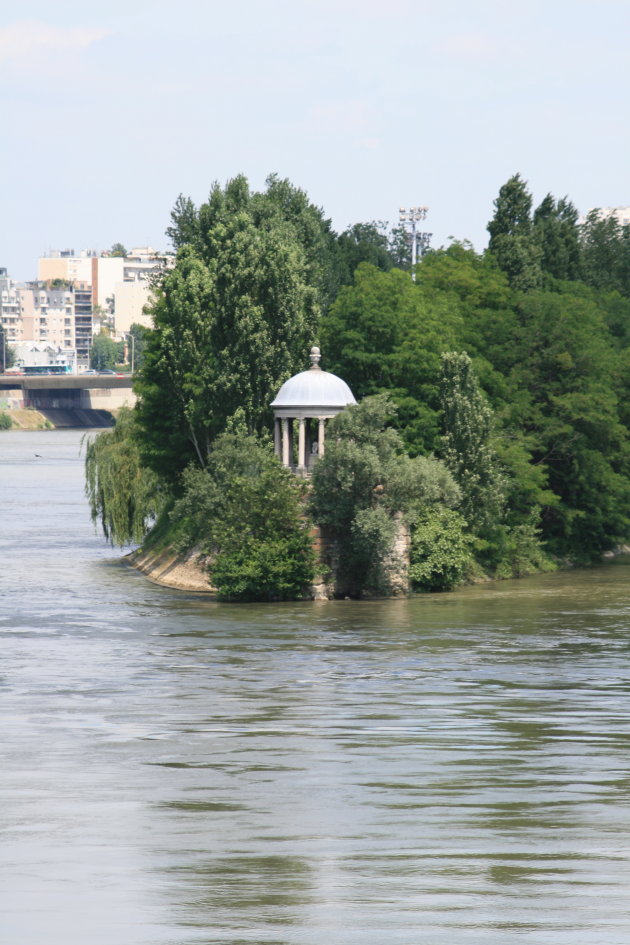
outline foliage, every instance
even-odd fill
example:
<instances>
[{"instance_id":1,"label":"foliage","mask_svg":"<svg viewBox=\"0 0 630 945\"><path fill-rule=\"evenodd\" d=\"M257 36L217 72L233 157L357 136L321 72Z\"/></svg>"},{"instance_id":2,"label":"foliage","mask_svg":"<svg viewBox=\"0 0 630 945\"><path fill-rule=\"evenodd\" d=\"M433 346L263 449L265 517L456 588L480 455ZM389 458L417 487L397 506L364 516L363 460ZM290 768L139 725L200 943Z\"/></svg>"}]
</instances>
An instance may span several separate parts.
<instances>
[{"instance_id":1,"label":"foliage","mask_svg":"<svg viewBox=\"0 0 630 945\"><path fill-rule=\"evenodd\" d=\"M120 345L112 339L105 333L102 332L93 338L90 350L90 367L98 371L109 369L113 369L121 358Z\"/></svg>"},{"instance_id":2,"label":"foliage","mask_svg":"<svg viewBox=\"0 0 630 945\"><path fill-rule=\"evenodd\" d=\"M538 287L542 281L541 265L542 253L534 235L531 214L532 197L520 175L516 173L500 189L498 197L494 202L495 213L487 228L490 234L489 251L496 259L500 267L507 275L511 285L515 288L526 291Z\"/></svg>"},{"instance_id":3,"label":"foliage","mask_svg":"<svg viewBox=\"0 0 630 945\"><path fill-rule=\"evenodd\" d=\"M621 226L615 216L603 214L599 209L590 211L580 229L580 239L583 277L586 283L598 289L609 291L616 290L626 297L630 297L630 226Z\"/></svg>"},{"instance_id":4,"label":"foliage","mask_svg":"<svg viewBox=\"0 0 630 945\"><path fill-rule=\"evenodd\" d=\"M6 341L5 331L4 326L0 325L0 348L2 351L3 365L3 369L11 368L15 363L15 351Z\"/></svg>"},{"instance_id":5,"label":"foliage","mask_svg":"<svg viewBox=\"0 0 630 945\"><path fill-rule=\"evenodd\" d=\"M9 414L0 410L0 430L8 430L12 428L13 424L12 420Z\"/></svg>"},{"instance_id":6,"label":"foliage","mask_svg":"<svg viewBox=\"0 0 630 945\"><path fill-rule=\"evenodd\" d=\"M127 257L128 253L127 250L123 244L119 242L115 242L112 246L109 252L109 256L114 257Z\"/></svg>"},{"instance_id":7,"label":"foliage","mask_svg":"<svg viewBox=\"0 0 630 945\"><path fill-rule=\"evenodd\" d=\"M514 341L514 365L511 372L514 389L521 392L512 417L532 439L532 462L546 467L548 485L556 499L552 504L543 504L542 515L543 533L551 551L560 556L582 561L591 560L627 537L630 529L629 433L620 416L620 361L606 325L605 314L595 299L569 284L560 292L532 293L520 301L521 333Z\"/></svg>"},{"instance_id":8,"label":"foliage","mask_svg":"<svg viewBox=\"0 0 630 945\"><path fill-rule=\"evenodd\" d=\"M176 503L171 516L172 521L179 523L182 548L198 547L201 553L210 556L209 576L221 599L232 601L295 599L301 597L314 574L314 555L309 530L302 511L303 483L280 464L266 443L251 434L242 426L231 428L217 438L205 470L191 465L183 475L183 494Z\"/></svg>"},{"instance_id":9,"label":"foliage","mask_svg":"<svg viewBox=\"0 0 630 945\"><path fill-rule=\"evenodd\" d=\"M533 234L541 252L541 267L543 271L556 279L571 280L581 278L581 259L578 222L578 212L574 205L565 197L556 202L551 193L547 195L533 213Z\"/></svg>"},{"instance_id":10,"label":"foliage","mask_svg":"<svg viewBox=\"0 0 630 945\"><path fill-rule=\"evenodd\" d=\"M138 323L134 323L130 326L129 333L133 338L133 344L129 338L128 359L130 364L133 356L134 371L139 370L142 366L144 361L144 357L150 333L150 329Z\"/></svg>"},{"instance_id":11,"label":"foliage","mask_svg":"<svg viewBox=\"0 0 630 945\"><path fill-rule=\"evenodd\" d=\"M498 562L493 576L500 578L520 577L539 572L547 572L555 570L557 566L545 551L541 541L541 530L539 526L540 510L534 506L530 511L528 519L510 528L501 525L495 532L495 544L499 547Z\"/></svg>"},{"instance_id":12,"label":"foliage","mask_svg":"<svg viewBox=\"0 0 630 945\"><path fill-rule=\"evenodd\" d=\"M213 439L223 431L227 420L237 409L243 409L249 431L263 430L269 420L269 404L283 381L303 366L305 354L315 338L324 281L322 257L326 247L326 226L319 212L309 204L305 195L287 182L270 177L265 193L250 193L245 177L237 177L222 188L215 184L207 202L194 212L188 203L180 201L170 236L180 247L175 268L165 272L152 310L154 329L148 336L145 360L136 382L143 454L148 464L175 487L180 474L191 461L204 468Z\"/></svg>"},{"instance_id":13,"label":"foliage","mask_svg":"<svg viewBox=\"0 0 630 945\"><path fill-rule=\"evenodd\" d=\"M106 538L113 544L121 546L142 541L152 523L164 506L166 496L155 474L142 466L136 437L137 431L133 411L123 407L119 412L114 430L104 432L87 441L85 451L86 491L89 501L92 520L99 523Z\"/></svg>"},{"instance_id":14,"label":"foliage","mask_svg":"<svg viewBox=\"0 0 630 945\"><path fill-rule=\"evenodd\" d=\"M415 521L412 533L409 576L414 590L423 591L448 591L464 582L473 568L472 537L466 530L466 522L458 511L441 506L426 507Z\"/></svg>"},{"instance_id":15,"label":"foliage","mask_svg":"<svg viewBox=\"0 0 630 945\"><path fill-rule=\"evenodd\" d=\"M501 517L504 499L504 483L492 442L492 412L481 392L468 354L449 351L442 356L441 397L444 434L442 439L441 456L460 487L462 494L460 510L469 526L476 533L493 526Z\"/></svg>"},{"instance_id":16,"label":"foliage","mask_svg":"<svg viewBox=\"0 0 630 945\"><path fill-rule=\"evenodd\" d=\"M337 545L339 562L339 583L347 593L358 597L362 592L385 593L391 587L392 579L390 555L393 541L401 517L412 518L419 508L437 503L455 504L460 496L457 487L442 463L430 457L411 458L405 454L402 438L389 424L396 409L385 394L366 398L360 403L347 408L329 423L325 452L313 470L311 507L315 523L327 527Z\"/></svg>"},{"instance_id":17,"label":"foliage","mask_svg":"<svg viewBox=\"0 0 630 945\"><path fill-rule=\"evenodd\" d=\"M322 319L321 339L328 369L346 379L357 399L386 391L397 408L397 424L412 454L430 451L436 442L438 431L440 353L453 345L460 326L459 314L444 297L437 297L412 282L409 274L396 269L384 273L364 262L356 269L354 285L343 288L329 313Z\"/></svg>"},{"instance_id":18,"label":"foliage","mask_svg":"<svg viewBox=\"0 0 630 945\"><path fill-rule=\"evenodd\" d=\"M357 223L347 229L338 236L338 243L341 267L341 275L343 284L351 284L355 271L360 263L368 263L383 271L387 271L393 267L394 260L390 251L390 244L385 222L381 221L373 221L369 223Z\"/></svg>"},{"instance_id":19,"label":"foliage","mask_svg":"<svg viewBox=\"0 0 630 945\"><path fill-rule=\"evenodd\" d=\"M337 538L342 580L351 593L386 590L392 576L391 546L402 521L412 528L419 586L447 586L467 572L462 560L472 553L487 571L503 577L549 568L549 554L568 561L591 561L630 536L630 230L604 211L592 211L581 225L572 202L547 194L534 211L526 182L517 173L500 189L491 223L489 251L479 255L465 242L424 254L411 281L408 234L378 222L356 224L338 236L303 191L272 175L261 193L251 192L243 176L214 188L200 208L181 196L173 209L168 233L178 253L176 266L162 274L152 312L156 328L146 333L146 355L135 385L139 398L132 441L143 462L159 476L160 490L191 496L194 474L207 490L217 442L234 412L242 407L248 435L269 428L269 403L285 378L304 367L305 353L315 340L322 344L326 368L346 379L360 403L330 423L325 452L314 471L312 507L318 521ZM285 594L279 546L248 537L214 555L229 595ZM189 532L196 517L203 525L199 542L210 528L201 491L183 522ZM451 474L429 454L442 446ZM216 497L214 519L225 516Z\"/></svg>"}]
</instances>

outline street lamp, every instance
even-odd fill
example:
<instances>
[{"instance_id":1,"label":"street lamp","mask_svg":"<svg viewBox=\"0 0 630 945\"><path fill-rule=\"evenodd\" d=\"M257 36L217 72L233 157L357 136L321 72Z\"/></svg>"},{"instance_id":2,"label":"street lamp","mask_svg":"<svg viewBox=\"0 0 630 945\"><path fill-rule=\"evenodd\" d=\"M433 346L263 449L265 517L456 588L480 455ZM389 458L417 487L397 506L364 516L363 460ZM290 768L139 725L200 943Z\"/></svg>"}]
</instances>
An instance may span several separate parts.
<instances>
[{"instance_id":1,"label":"street lamp","mask_svg":"<svg viewBox=\"0 0 630 945\"><path fill-rule=\"evenodd\" d=\"M131 355L131 374L133 375L134 371L135 355L135 339L134 335L130 332L124 334L131 339L132 354Z\"/></svg>"},{"instance_id":2,"label":"street lamp","mask_svg":"<svg viewBox=\"0 0 630 945\"><path fill-rule=\"evenodd\" d=\"M425 220L429 208L425 206L415 206L417 207L400 208L399 213L399 223L405 230L411 242L412 260L412 280L415 281L415 267L417 259L418 249L419 247L421 256L429 244L431 233L421 232L417 232L417 224Z\"/></svg>"}]
</instances>

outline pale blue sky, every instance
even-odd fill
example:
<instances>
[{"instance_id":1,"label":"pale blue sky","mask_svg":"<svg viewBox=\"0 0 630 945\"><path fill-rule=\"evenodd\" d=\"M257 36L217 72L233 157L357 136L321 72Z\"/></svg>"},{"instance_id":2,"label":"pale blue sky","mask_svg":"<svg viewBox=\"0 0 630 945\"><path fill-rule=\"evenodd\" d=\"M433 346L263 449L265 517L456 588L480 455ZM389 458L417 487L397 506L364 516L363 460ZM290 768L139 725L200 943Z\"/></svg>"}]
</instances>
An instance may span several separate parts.
<instances>
[{"instance_id":1,"label":"pale blue sky","mask_svg":"<svg viewBox=\"0 0 630 945\"><path fill-rule=\"evenodd\" d=\"M100 5L64 0L56 3L23 0L17 14L0 13L0 97L2 120L3 195L0 261L16 279L34 278L37 256L51 248L108 248L114 241L165 248L170 209L180 191L201 203L213 182L244 172L257 189L274 170L306 190L340 230L357 221L396 220L399 205L429 205L426 226L438 246L452 235L483 248L493 201L502 183L517 170L528 180L537 202L550 190L558 197L568 194L582 212L593 206L630 205L628 104L630 80L627 54L630 20L628 0L533 0L516 6L494 0L431 0L235 0L219 2L110 0Z\"/></svg>"}]
</instances>

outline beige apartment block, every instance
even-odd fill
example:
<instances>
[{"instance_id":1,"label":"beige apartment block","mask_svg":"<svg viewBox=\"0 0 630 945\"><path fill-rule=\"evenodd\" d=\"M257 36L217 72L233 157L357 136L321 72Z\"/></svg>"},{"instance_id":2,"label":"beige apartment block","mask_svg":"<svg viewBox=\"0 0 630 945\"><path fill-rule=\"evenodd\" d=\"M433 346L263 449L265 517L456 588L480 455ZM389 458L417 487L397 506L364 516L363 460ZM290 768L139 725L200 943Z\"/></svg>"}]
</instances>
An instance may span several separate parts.
<instances>
[{"instance_id":1,"label":"beige apartment block","mask_svg":"<svg viewBox=\"0 0 630 945\"><path fill-rule=\"evenodd\" d=\"M171 254L158 253L152 246L133 248L126 257L111 256L91 250L84 250L77 256L73 250L54 250L38 260L38 279L48 282L58 279L90 286L92 293L92 306L97 306L114 317L116 332L128 331L130 325L135 322L148 325L150 321L143 313L143 308L149 301L152 282L162 269L173 264L175 257Z\"/></svg>"},{"instance_id":2,"label":"beige apartment block","mask_svg":"<svg viewBox=\"0 0 630 945\"><path fill-rule=\"evenodd\" d=\"M115 334L120 335L128 332L133 324L138 324L148 327L152 326L152 317L144 313L144 308L151 300L152 294L149 282L137 280L118 283L115 292L115 303L114 326Z\"/></svg>"},{"instance_id":3,"label":"beige apartment block","mask_svg":"<svg viewBox=\"0 0 630 945\"><path fill-rule=\"evenodd\" d=\"M92 280L92 260L95 251L85 250L78 255L74 255L74 250L53 250L47 255L39 258L37 281L50 282L57 280L62 280L72 282L80 282L91 284Z\"/></svg>"},{"instance_id":4,"label":"beige apartment block","mask_svg":"<svg viewBox=\"0 0 630 945\"><path fill-rule=\"evenodd\" d=\"M45 283L18 283L8 277L0 278L0 322L5 330L7 344L18 345L25 342L41 343L62 349L73 349L75 345L75 291L73 287L48 288Z\"/></svg>"}]
</instances>

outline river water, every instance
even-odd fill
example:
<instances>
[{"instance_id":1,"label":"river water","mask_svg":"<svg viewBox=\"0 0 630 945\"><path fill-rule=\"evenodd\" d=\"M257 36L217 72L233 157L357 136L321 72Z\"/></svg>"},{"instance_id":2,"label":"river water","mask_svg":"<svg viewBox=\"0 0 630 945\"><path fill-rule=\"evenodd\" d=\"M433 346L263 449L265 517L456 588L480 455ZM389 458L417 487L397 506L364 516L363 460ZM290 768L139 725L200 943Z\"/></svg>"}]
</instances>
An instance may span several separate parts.
<instances>
[{"instance_id":1,"label":"river water","mask_svg":"<svg viewBox=\"0 0 630 945\"><path fill-rule=\"evenodd\" d=\"M9 945L243 945L626 945L630 938L630 567L622 561L597 569L495 584L407 601L230 606L153 585L125 565L94 531L84 500L79 432L0 433L0 941Z\"/></svg>"}]
</instances>

